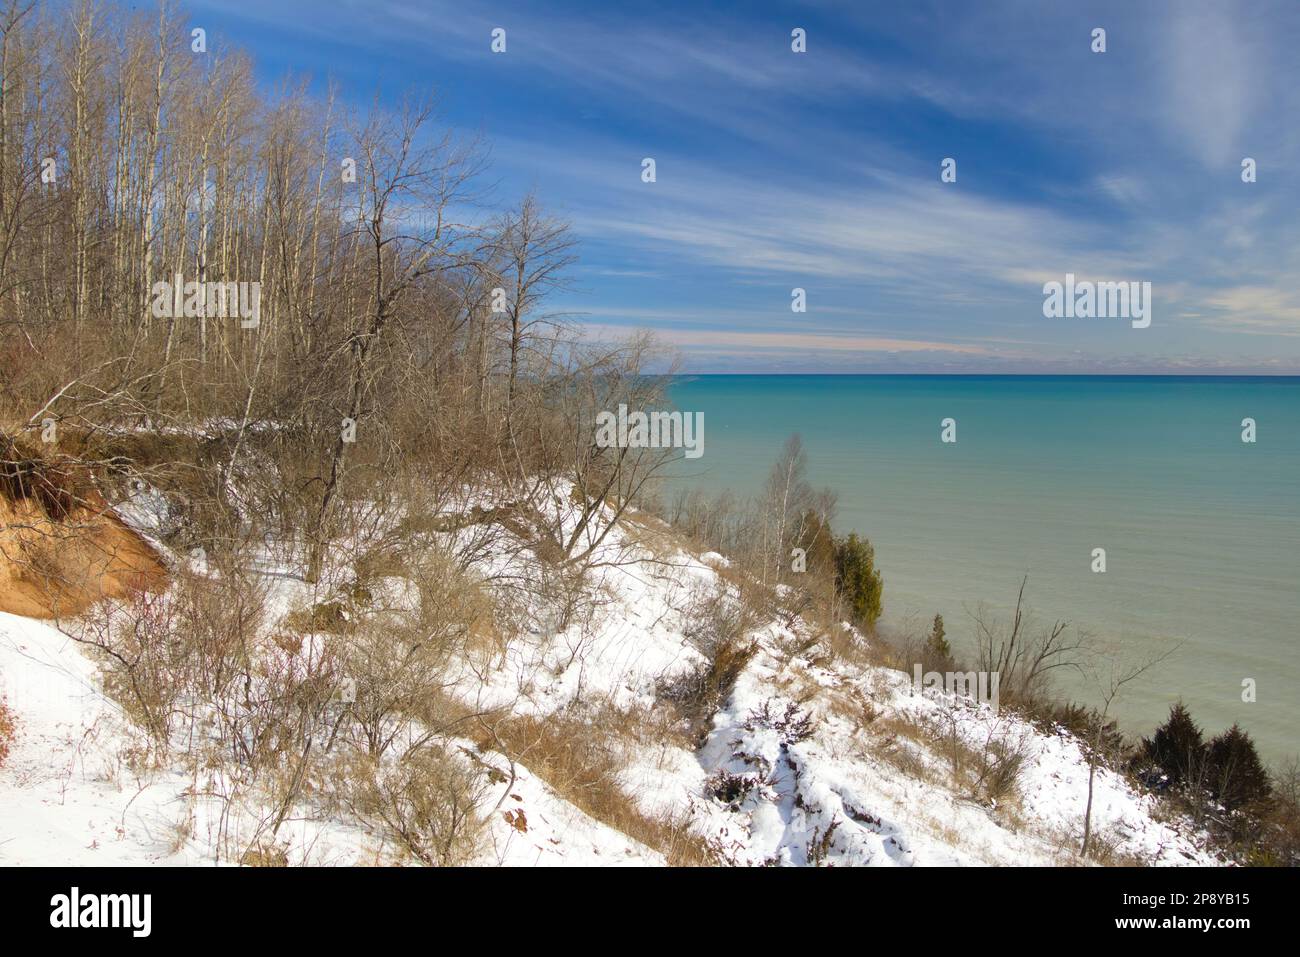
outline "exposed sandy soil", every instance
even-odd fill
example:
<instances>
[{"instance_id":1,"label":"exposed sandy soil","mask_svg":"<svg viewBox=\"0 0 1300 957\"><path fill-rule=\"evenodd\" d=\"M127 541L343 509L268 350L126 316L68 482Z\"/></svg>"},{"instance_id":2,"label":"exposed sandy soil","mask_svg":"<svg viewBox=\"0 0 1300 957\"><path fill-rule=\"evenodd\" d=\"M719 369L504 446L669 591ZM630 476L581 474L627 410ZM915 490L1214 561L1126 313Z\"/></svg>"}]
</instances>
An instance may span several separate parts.
<instances>
[{"instance_id":1,"label":"exposed sandy soil","mask_svg":"<svg viewBox=\"0 0 1300 957\"><path fill-rule=\"evenodd\" d=\"M135 590L156 588L166 579L166 569L156 551L117 518L94 488L81 487L73 497L51 503L49 495L33 494L29 485L0 481L0 611L41 619L74 616L102 597L123 598Z\"/></svg>"}]
</instances>

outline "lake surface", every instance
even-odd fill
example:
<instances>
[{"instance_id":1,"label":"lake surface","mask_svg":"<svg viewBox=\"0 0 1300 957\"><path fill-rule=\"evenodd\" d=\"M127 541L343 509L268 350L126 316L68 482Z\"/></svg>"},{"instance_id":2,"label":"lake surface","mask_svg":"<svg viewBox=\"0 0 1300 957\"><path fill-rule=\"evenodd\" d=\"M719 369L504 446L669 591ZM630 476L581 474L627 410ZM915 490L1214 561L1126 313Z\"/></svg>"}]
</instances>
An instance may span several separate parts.
<instances>
[{"instance_id":1,"label":"lake surface","mask_svg":"<svg viewBox=\"0 0 1300 957\"><path fill-rule=\"evenodd\" d=\"M885 629L924 628L940 612L955 648L972 647L971 610L979 601L1007 614L1023 575L1030 575L1026 598L1041 620L1063 618L1111 644L1116 656L1139 658L1179 640L1180 648L1120 700L1116 710L1125 730L1146 734L1180 697L1209 735L1237 721L1254 736L1265 758L1276 763L1300 748L1300 378L1222 377L888 376L703 376L679 378L670 389L677 408L704 415L704 455L679 465L677 482L745 494L757 492L790 433L800 433L806 447L811 482L838 493L837 533L855 530L871 539L885 580ZM1062 686L1073 698L1092 700L1088 685L1069 679ZM956 419L956 443L940 442L941 419ZM1242 442L1242 419L1257 421L1257 442ZM1106 573L1092 572L1093 548L1105 548ZM1242 702L1242 681L1256 681L1256 702Z\"/></svg>"}]
</instances>

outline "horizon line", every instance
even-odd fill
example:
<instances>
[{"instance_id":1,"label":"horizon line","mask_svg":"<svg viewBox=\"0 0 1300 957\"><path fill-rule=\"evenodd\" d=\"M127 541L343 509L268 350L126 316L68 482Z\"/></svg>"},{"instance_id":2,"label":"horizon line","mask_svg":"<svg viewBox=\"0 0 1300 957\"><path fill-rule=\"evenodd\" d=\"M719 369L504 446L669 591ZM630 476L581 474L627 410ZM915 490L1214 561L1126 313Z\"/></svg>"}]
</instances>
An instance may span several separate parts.
<instances>
[{"instance_id":1,"label":"horizon line","mask_svg":"<svg viewBox=\"0 0 1300 957\"><path fill-rule=\"evenodd\" d=\"M1238 378L1263 379L1300 379L1300 373L1192 372L1114 372L1110 373L1040 372L1020 372L1000 373L978 372L766 372L746 371L690 372L663 372L646 374L681 378L688 377L756 376L777 377L904 377L959 378L1163 378L1174 379L1201 378L1227 379Z\"/></svg>"}]
</instances>

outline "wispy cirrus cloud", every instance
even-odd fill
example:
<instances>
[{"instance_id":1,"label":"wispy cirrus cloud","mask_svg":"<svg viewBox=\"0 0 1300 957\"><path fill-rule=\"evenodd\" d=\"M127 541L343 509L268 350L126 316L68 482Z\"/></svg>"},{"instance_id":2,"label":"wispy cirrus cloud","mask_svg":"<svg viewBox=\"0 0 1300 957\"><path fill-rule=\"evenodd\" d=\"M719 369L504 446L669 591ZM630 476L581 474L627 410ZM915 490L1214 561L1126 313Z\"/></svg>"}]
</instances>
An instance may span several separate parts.
<instances>
[{"instance_id":1,"label":"wispy cirrus cloud","mask_svg":"<svg viewBox=\"0 0 1300 957\"><path fill-rule=\"evenodd\" d=\"M196 3L275 36L301 35L304 66L378 77L391 100L406 82L440 89L449 123L492 140L498 200L532 188L573 223L582 248L577 311L617 328L633 309L702 362L775 366L783 350L809 356L894 356L900 361L1115 367L1300 368L1293 279L1300 265L1299 186L1285 172L1300 167L1300 89L1292 50L1300 43L1300 8L1281 0L1161 0L1143 5L1107 0L1081 7L1012 0L965 5L936 0L884 6L826 2L791 8L753 4L744 17L675 0L644 10L560 0L543 10L517 2L277 4L254 7ZM1041 315L1041 285L1066 273L1153 282L1156 320L1143 335L1096 323L1047 323ZM1259 163L1259 183L1241 183L1238 164L1248 154ZM489 53L490 30L508 30L509 53ZM790 52L789 29L808 29L808 53ZM957 183L938 182L939 160L958 160ZM640 162L649 155L658 163L658 182L641 183ZM1109 33L1104 56L1088 50L1095 25ZM793 286L807 289L808 313L789 310ZM925 348L882 348L905 341Z\"/></svg>"}]
</instances>

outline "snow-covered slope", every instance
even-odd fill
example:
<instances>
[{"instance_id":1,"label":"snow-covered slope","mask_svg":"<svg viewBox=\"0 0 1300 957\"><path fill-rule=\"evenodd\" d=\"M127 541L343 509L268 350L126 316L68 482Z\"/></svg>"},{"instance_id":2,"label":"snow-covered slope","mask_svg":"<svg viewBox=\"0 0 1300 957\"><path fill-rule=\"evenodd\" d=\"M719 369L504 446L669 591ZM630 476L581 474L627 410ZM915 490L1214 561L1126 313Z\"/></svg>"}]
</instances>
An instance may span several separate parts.
<instances>
[{"instance_id":1,"label":"snow-covered slope","mask_svg":"<svg viewBox=\"0 0 1300 957\"><path fill-rule=\"evenodd\" d=\"M0 613L0 688L20 723L18 739L0 776L0 865L119 865L228 863L226 852L246 845L240 838L256 826L261 808L228 808L212 784L168 768L134 768L132 758L143 751L140 736L99 689L97 670L75 642L45 622ZM493 806L502 799L500 812L490 819L483 862L524 865L603 865L663 863L661 856L595 821L554 795L524 768L517 768L517 778L507 786L504 778L487 796ZM381 863L401 859L390 843L345 821L297 819L279 831L292 863L323 865Z\"/></svg>"},{"instance_id":2,"label":"snow-covered slope","mask_svg":"<svg viewBox=\"0 0 1300 957\"><path fill-rule=\"evenodd\" d=\"M615 759L618 787L648 819L678 821L718 863L899 866L1074 863L1087 795L1087 763L1073 737L1042 732L1015 716L936 692L914 693L907 674L818 652L817 634L803 619L758 624L745 637L754 649L698 740L681 731L663 688L707 664L696 621L702 596L727 596L733 580L721 555L693 555L673 543L672 533L638 517L633 528L615 528L597 551L585 611L561 630L554 612L538 604L531 612L532 627L509 642L491 666L465 661L451 692L475 709L577 723ZM101 689L100 675L79 644L51 624L0 614L0 686L20 723L20 736L0 777L0 864L234 863L268 810L244 795L234 800L219 771L146 766L142 737ZM490 781L480 809L488 818L478 862L511 865L662 864L666 857L580 810L528 766L527 753L512 764L498 751L478 752ZM1096 780L1093 822L1113 859L1155 864L1210 863L1189 827L1155 819L1151 802L1104 768ZM276 835L289 864L386 863L403 859L393 841L340 815L324 817L297 807ZM988 753L1019 755L1016 784L992 799L952 770L959 757ZM272 569L273 598L285 609L301 599L302 585ZM487 560L479 571L498 575L532 556L515 548ZM563 496L541 506L564 511Z\"/></svg>"}]
</instances>

